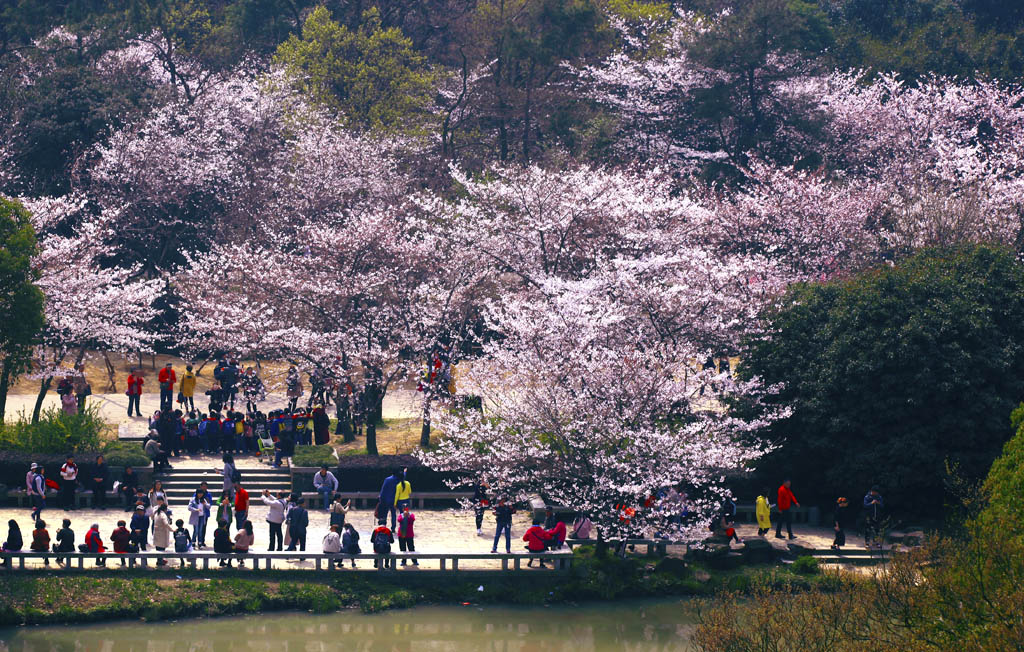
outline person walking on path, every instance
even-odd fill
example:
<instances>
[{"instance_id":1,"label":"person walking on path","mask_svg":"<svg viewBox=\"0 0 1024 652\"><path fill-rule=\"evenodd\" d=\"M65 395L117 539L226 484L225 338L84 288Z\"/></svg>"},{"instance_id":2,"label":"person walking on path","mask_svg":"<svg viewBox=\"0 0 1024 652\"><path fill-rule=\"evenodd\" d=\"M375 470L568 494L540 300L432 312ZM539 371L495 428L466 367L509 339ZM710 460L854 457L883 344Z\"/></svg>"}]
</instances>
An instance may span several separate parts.
<instances>
[{"instance_id":1,"label":"person walking on path","mask_svg":"<svg viewBox=\"0 0 1024 652\"><path fill-rule=\"evenodd\" d=\"M507 504L504 498L500 497L497 505L494 510L496 521L496 530L492 546L491 553L497 553L497 549L500 538L503 532L505 536L506 553L511 553L511 547L510 543L511 535L512 516L515 512L514 508Z\"/></svg>"},{"instance_id":2,"label":"person walking on path","mask_svg":"<svg viewBox=\"0 0 1024 652\"><path fill-rule=\"evenodd\" d=\"M490 503L488 494L489 486L483 478L479 478L476 484L472 501L474 507L474 511L477 536L482 535L482 526L484 513Z\"/></svg>"},{"instance_id":3,"label":"person walking on path","mask_svg":"<svg viewBox=\"0 0 1024 652\"><path fill-rule=\"evenodd\" d=\"M47 489L45 479L43 466L37 466L33 464L34 470L32 481L32 492L31 497L33 506L31 514L32 520L38 520L45 506L45 493Z\"/></svg>"},{"instance_id":4,"label":"person walking on path","mask_svg":"<svg viewBox=\"0 0 1024 652\"><path fill-rule=\"evenodd\" d=\"M95 465L90 479L93 493L93 507L102 510L106 510L106 489L109 478L109 471L103 455L99 455L96 459Z\"/></svg>"},{"instance_id":5,"label":"person walking on path","mask_svg":"<svg viewBox=\"0 0 1024 652\"><path fill-rule=\"evenodd\" d=\"M307 529L309 524L308 513L303 506L303 498L300 496L294 499L294 506L287 511L286 519L288 523L288 531L290 539L290 543L287 549L289 551L295 551L297 546L300 551L305 551Z\"/></svg>"},{"instance_id":6,"label":"person walking on path","mask_svg":"<svg viewBox=\"0 0 1024 652\"><path fill-rule=\"evenodd\" d=\"M250 501L248 492L243 487L240 482L235 485L235 499L234 503L236 524L236 529L241 529L246 521L248 516L249 506Z\"/></svg>"},{"instance_id":7,"label":"person walking on path","mask_svg":"<svg viewBox=\"0 0 1024 652\"><path fill-rule=\"evenodd\" d=\"M833 550L839 551L841 546L846 545L846 536L845 531L848 525L849 511L849 503L847 498L840 496L837 500L833 518L835 535L833 542L830 547Z\"/></svg>"},{"instance_id":8,"label":"person walking on path","mask_svg":"<svg viewBox=\"0 0 1024 652\"><path fill-rule=\"evenodd\" d=\"M414 539L414 525L416 518L414 514L410 511L410 507L406 505L398 517L397 532L400 551L405 552L415 552ZM412 564L418 567L418 560L412 559ZM401 562L402 567L406 565L406 561L404 558Z\"/></svg>"},{"instance_id":9,"label":"person walking on path","mask_svg":"<svg viewBox=\"0 0 1024 652\"><path fill-rule=\"evenodd\" d=\"M127 413L130 418L132 415L132 409L134 406L136 412L135 416L141 417L140 402L144 380L142 374L138 370L133 368L128 376L126 394L128 397L128 404Z\"/></svg>"},{"instance_id":10,"label":"person walking on path","mask_svg":"<svg viewBox=\"0 0 1024 652\"><path fill-rule=\"evenodd\" d=\"M303 392L300 374L295 366L291 366L288 371L286 379L286 394L288 398L288 412L294 412L297 407L298 399L302 396Z\"/></svg>"},{"instance_id":11,"label":"person walking on path","mask_svg":"<svg viewBox=\"0 0 1024 652\"><path fill-rule=\"evenodd\" d=\"M871 548L873 547L881 549L881 536L882 522L884 511L884 501L880 493L880 488L875 484L865 496L863 500L863 508L865 512L865 541L866 547Z\"/></svg>"},{"instance_id":12,"label":"person walking on path","mask_svg":"<svg viewBox=\"0 0 1024 652\"><path fill-rule=\"evenodd\" d=\"M396 503L397 499L396 495L397 487L402 480L404 475L402 471L396 470L392 475L387 477L382 484L379 494L379 503L376 518L386 517L390 512L392 530L396 525Z\"/></svg>"},{"instance_id":13,"label":"person walking on path","mask_svg":"<svg viewBox=\"0 0 1024 652\"><path fill-rule=\"evenodd\" d=\"M791 490L791 480L786 478L778 490L778 507L780 514L780 519L777 525L775 537L782 539L781 530L784 523L790 540L797 538L792 534L792 507L799 507L800 505L795 496Z\"/></svg>"},{"instance_id":14,"label":"person walking on path","mask_svg":"<svg viewBox=\"0 0 1024 652\"><path fill-rule=\"evenodd\" d=\"M262 493L262 501L269 508L267 518L266 518L269 528L269 544L268 551L284 551L282 524L285 522L287 505L285 492L283 492L276 498L272 496L268 490L264 489Z\"/></svg>"},{"instance_id":15,"label":"person walking on path","mask_svg":"<svg viewBox=\"0 0 1024 652\"><path fill-rule=\"evenodd\" d=\"M764 536L771 530L770 511L771 507L768 497L770 491L768 487L764 487L760 495L758 495L755 501L755 512L758 525L758 529L757 536Z\"/></svg>"},{"instance_id":16,"label":"person walking on path","mask_svg":"<svg viewBox=\"0 0 1024 652\"><path fill-rule=\"evenodd\" d=\"M356 555L361 554L361 549L359 545L359 535L351 523L346 523L342 535L342 553L349 555ZM356 569L356 563L354 557L351 561L351 567ZM339 568L344 567L339 564Z\"/></svg>"},{"instance_id":17,"label":"person walking on path","mask_svg":"<svg viewBox=\"0 0 1024 652\"><path fill-rule=\"evenodd\" d=\"M168 362L158 373L158 379L160 391L160 408L161 412L171 411L173 408L173 392L177 381L177 377L173 367L172 363Z\"/></svg>"},{"instance_id":18,"label":"person walking on path","mask_svg":"<svg viewBox=\"0 0 1024 652\"><path fill-rule=\"evenodd\" d=\"M74 500L77 484L78 468L74 461L73 456L68 455L64 464L60 470L61 481L60 484L60 503L65 511L75 509Z\"/></svg>"},{"instance_id":19,"label":"person walking on path","mask_svg":"<svg viewBox=\"0 0 1024 652\"><path fill-rule=\"evenodd\" d=\"M185 371L182 375L179 387L179 393L182 400L183 410L185 405L189 411L195 410L194 397L197 379L193 371L193 365L188 364Z\"/></svg>"},{"instance_id":20,"label":"person walking on path","mask_svg":"<svg viewBox=\"0 0 1024 652\"><path fill-rule=\"evenodd\" d=\"M240 473L237 471L233 457L229 452L225 452L222 456L223 466L219 469L215 468L214 472L223 475L223 482L222 495L227 496L229 500L233 500L234 496L234 486L235 482L240 481Z\"/></svg>"},{"instance_id":21,"label":"person walking on path","mask_svg":"<svg viewBox=\"0 0 1024 652\"><path fill-rule=\"evenodd\" d=\"M191 539L192 543L196 548L201 549L205 548L205 539L208 521L211 513L211 504L209 495L204 488L200 487L190 501L188 507L190 513L189 524L193 526L193 533Z\"/></svg>"},{"instance_id":22,"label":"person walking on path","mask_svg":"<svg viewBox=\"0 0 1024 652\"><path fill-rule=\"evenodd\" d=\"M323 507L325 511L330 511L331 497L339 490L339 483L333 473L329 471L327 465L322 465L317 473L313 477L313 481L314 489L321 495Z\"/></svg>"}]
</instances>

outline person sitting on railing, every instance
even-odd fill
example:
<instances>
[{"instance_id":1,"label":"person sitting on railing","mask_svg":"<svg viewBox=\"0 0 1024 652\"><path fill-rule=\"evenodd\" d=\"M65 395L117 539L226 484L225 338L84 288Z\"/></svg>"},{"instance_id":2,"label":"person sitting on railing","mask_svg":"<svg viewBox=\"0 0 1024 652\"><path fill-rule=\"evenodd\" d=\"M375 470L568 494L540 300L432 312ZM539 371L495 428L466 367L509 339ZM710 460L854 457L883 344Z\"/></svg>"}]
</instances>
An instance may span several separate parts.
<instances>
[{"instance_id":1,"label":"person sitting on railing","mask_svg":"<svg viewBox=\"0 0 1024 652\"><path fill-rule=\"evenodd\" d=\"M227 555L233 551L233 546L228 529L228 521L219 519L217 528L214 533L214 552L218 554ZM219 558L219 565L222 567L230 565L230 560L226 557Z\"/></svg>"},{"instance_id":2,"label":"person sitting on railing","mask_svg":"<svg viewBox=\"0 0 1024 652\"><path fill-rule=\"evenodd\" d=\"M344 524L344 531L342 537L342 546L341 550L344 554L355 555L361 554L361 549L359 545L359 535L351 523ZM352 568L356 568L356 563L354 557L351 561ZM344 566L340 563L339 568Z\"/></svg>"},{"instance_id":3,"label":"person sitting on railing","mask_svg":"<svg viewBox=\"0 0 1024 652\"><path fill-rule=\"evenodd\" d=\"M542 525L540 520L535 519L532 526L525 533L522 540L527 542L527 550L532 553L539 553L546 551L546 542L551 538L549 533L543 529ZM543 559L540 559L540 568L546 567ZM528 562L527 566L532 568L533 560L532 557Z\"/></svg>"},{"instance_id":4,"label":"person sitting on railing","mask_svg":"<svg viewBox=\"0 0 1024 652\"><path fill-rule=\"evenodd\" d=\"M254 531L252 521L246 520L236 534L233 549L236 554L243 555L247 554L249 549L254 544ZM244 567L244 560L239 558L239 568ZM231 564L229 559L228 566L230 567Z\"/></svg>"},{"instance_id":5,"label":"person sitting on railing","mask_svg":"<svg viewBox=\"0 0 1024 652\"><path fill-rule=\"evenodd\" d=\"M23 544L23 538L18 523L12 519L9 522L9 529L6 541L2 545L2 550L6 552L16 552L21 551ZM7 567L10 563L10 561L5 559L2 565Z\"/></svg>"},{"instance_id":6,"label":"person sitting on railing","mask_svg":"<svg viewBox=\"0 0 1024 652\"><path fill-rule=\"evenodd\" d=\"M37 520L33 532L33 539L29 549L34 552L50 552L50 536L46 528L45 522L41 520ZM48 558L43 560L46 566L50 566Z\"/></svg>"},{"instance_id":7,"label":"person sitting on railing","mask_svg":"<svg viewBox=\"0 0 1024 652\"><path fill-rule=\"evenodd\" d=\"M117 527L110 535L110 539L115 553L124 554L131 552L131 541L132 537L131 532L127 529L125 520L118 520ZM126 563L125 559L121 558L121 564L123 567Z\"/></svg>"},{"instance_id":8,"label":"person sitting on railing","mask_svg":"<svg viewBox=\"0 0 1024 652\"><path fill-rule=\"evenodd\" d=\"M136 545L140 551L146 552L148 545L148 536L150 528L150 520L145 505L140 501L136 506L133 516L130 519L129 527L132 538L132 543Z\"/></svg>"},{"instance_id":9,"label":"person sitting on railing","mask_svg":"<svg viewBox=\"0 0 1024 652\"><path fill-rule=\"evenodd\" d=\"M56 534L56 539L57 543L53 545L53 552L58 553L75 552L75 535L71 527L71 523L70 519L65 518L62 523L62 528ZM58 565L63 565L62 559L58 558L57 561Z\"/></svg>"},{"instance_id":10,"label":"person sitting on railing","mask_svg":"<svg viewBox=\"0 0 1024 652\"><path fill-rule=\"evenodd\" d=\"M322 541L322 551L326 554L336 554L341 552L341 538L338 525L331 525L329 531L324 537ZM343 567L343 561L339 559L336 563L339 568ZM335 564L334 560L328 563Z\"/></svg>"},{"instance_id":11,"label":"person sitting on railing","mask_svg":"<svg viewBox=\"0 0 1024 652\"><path fill-rule=\"evenodd\" d=\"M553 528L547 529L546 532L550 537L546 544L548 549L554 550L561 549L564 545L567 534L567 528L563 520L558 520L555 524Z\"/></svg>"},{"instance_id":12,"label":"person sitting on railing","mask_svg":"<svg viewBox=\"0 0 1024 652\"><path fill-rule=\"evenodd\" d=\"M93 553L102 553L107 552L105 548L98 530L99 526L98 523L93 523L85 536L85 543L79 546L80 552ZM97 566L105 566L105 558L99 558L95 561Z\"/></svg>"}]
</instances>

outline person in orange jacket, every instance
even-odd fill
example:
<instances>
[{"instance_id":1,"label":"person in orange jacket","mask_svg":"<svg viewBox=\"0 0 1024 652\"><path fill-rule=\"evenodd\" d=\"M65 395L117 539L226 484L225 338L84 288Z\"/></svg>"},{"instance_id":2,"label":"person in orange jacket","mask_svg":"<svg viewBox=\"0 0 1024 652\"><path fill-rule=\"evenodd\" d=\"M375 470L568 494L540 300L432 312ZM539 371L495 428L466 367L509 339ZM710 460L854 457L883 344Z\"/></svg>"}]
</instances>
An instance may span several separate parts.
<instances>
[{"instance_id":1,"label":"person in orange jacket","mask_svg":"<svg viewBox=\"0 0 1024 652\"><path fill-rule=\"evenodd\" d=\"M792 507L799 507L800 505L790 488L792 483L787 477L778 490L778 507L780 514L780 518L777 524L776 533L776 538L783 538L781 534L781 529L784 522L785 524L789 539L797 538L792 534Z\"/></svg>"},{"instance_id":2,"label":"person in orange jacket","mask_svg":"<svg viewBox=\"0 0 1024 652\"><path fill-rule=\"evenodd\" d=\"M158 380L160 388L160 412L173 410L173 393L177 379L176 374L172 367L172 363L168 362L160 371L158 375Z\"/></svg>"},{"instance_id":3,"label":"person in orange jacket","mask_svg":"<svg viewBox=\"0 0 1024 652\"><path fill-rule=\"evenodd\" d=\"M539 520L535 520L532 526L526 532L523 537L523 541L527 541L527 548L529 552L534 553L544 552L546 549L546 542L551 539L551 535L543 528ZM528 562L527 566L532 568L533 560L532 557ZM542 558L540 561L540 567L545 569L545 564Z\"/></svg>"}]
</instances>

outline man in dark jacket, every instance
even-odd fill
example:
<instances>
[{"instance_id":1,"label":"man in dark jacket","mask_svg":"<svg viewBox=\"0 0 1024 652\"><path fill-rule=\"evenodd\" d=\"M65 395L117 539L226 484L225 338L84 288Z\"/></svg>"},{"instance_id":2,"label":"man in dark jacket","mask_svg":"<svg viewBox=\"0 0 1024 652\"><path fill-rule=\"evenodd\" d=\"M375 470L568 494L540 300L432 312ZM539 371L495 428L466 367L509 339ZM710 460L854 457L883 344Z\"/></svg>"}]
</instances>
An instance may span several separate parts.
<instances>
[{"instance_id":1,"label":"man in dark jacket","mask_svg":"<svg viewBox=\"0 0 1024 652\"><path fill-rule=\"evenodd\" d=\"M53 546L53 550L58 553L67 552L75 552L75 537L74 533L71 529L71 523L70 519L63 519L62 527L56 534L55 538L56 542ZM63 565L62 559L58 558L57 561L58 565Z\"/></svg>"},{"instance_id":2,"label":"man in dark jacket","mask_svg":"<svg viewBox=\"0 0 1024 652\"><path fill-rule=\"evenodd\" d=\"M122 494L124 501L124 512L131 512L135 503L135 493L139 483L138 476L130 466L126 466L119 486L118 491Z\"/></svg>"},{"instance_id":3,"label":"man in dark jacket","mask_svg":"<svg viewBox=\"0 0 1024 652\"><path fill-rule=\"evenodd\" d=\"M295 551L297 544L300 551L305 551L306 535L308 524L308 511L304 508L302 496L295 498L294 505L288 512L287 518L289 535L291 541L287 549L289 551Z\"/></svg>"},{"instance_id":4,"label":"man in dark jacket","mask_svg":"<svg viewBox=\"0 0 1024 652\"><path fill-rule=\"evenodd\" d=\"M109 478L109 472L103 456L99 455L96 459L96 463L90 478L93 495L93 507L103 510L106 508L106 489Z\"/></svg>"},{"instance_id":5,"label":"man in dark jacket","mask_svg":"<svg viewBox=\"0 0 1024 652\"><path fill-rule=\"evenodd\" d=\"M880 493L880 489L877 485L872 487L863 500L863 507L865 514L865 542L868 547L876 547L881 548L881 534L882 522L884 514L884 501Z\"/></svg>"},{"instance_id":6,"label":"man in dark jacket","mask_svg":"<svg viewBox=\"0 0 1024 652\"><path fill-rule=\"evenodd\" d=\"M148 546L148 536L150 525L150 520L146 513L146 507L140 503L136 507L133 515L130 520L129 528L132 538L132 542L138 545L140 551L146 551Z\"/></svg>"},{"instance_id":7,"label":"man in dark jacket","mask_svg":"<svg viewBox=\"0 0 1024 652\"><path fill-rule=\"evenodd\" d=\"M398 484L404 479L404 473L400 470L396 470L392 475L386 478L381 487L379 495L378 518L384 518L386 514L390 513L391 521L391 528L392 530L396 527L397 517L395 503L395 495Z\"/></svg>"}]
</instances>

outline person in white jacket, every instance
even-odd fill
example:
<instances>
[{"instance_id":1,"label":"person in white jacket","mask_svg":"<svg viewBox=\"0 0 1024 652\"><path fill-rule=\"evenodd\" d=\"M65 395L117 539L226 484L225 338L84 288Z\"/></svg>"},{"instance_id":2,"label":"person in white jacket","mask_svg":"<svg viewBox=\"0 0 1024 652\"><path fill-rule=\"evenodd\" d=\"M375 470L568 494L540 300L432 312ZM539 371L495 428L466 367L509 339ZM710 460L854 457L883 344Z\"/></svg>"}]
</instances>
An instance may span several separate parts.
<instances>
[{"instance_id":1,"label":"person in white jacket","mask_svg":"<svg viewBox=\"0 0 1024 652\"><path fill-rule=\"evenodd\" d=\"M341 543L340 528L336 525L332 525L329 532L324 536L322 544L322 549L325 554L336 554L341 552ZM343 561L339 559L337 562L338 568L343 568Z\"/></svg>"},{"instance_id":2,"label":"person in white jacket","mask_svg":"<svg viewBox=\"0 0 1024 652\"><path fill-rule=\"evenodd\" d=\"M269 526L269 544L268 551L274 551L276 542L276 550L281 551L284 549L283 544L283 532L282 528L286 518L287 506L287 491L282 491L278 497L273 497L268 490L264 489L261 496L263 503L269 507L268 515L266 519Z\"/></svg>"}]
</instances>

